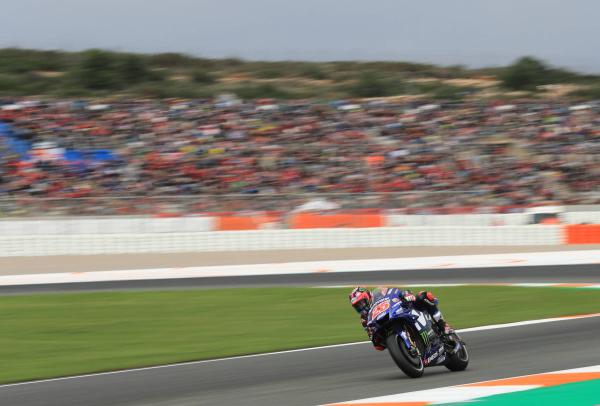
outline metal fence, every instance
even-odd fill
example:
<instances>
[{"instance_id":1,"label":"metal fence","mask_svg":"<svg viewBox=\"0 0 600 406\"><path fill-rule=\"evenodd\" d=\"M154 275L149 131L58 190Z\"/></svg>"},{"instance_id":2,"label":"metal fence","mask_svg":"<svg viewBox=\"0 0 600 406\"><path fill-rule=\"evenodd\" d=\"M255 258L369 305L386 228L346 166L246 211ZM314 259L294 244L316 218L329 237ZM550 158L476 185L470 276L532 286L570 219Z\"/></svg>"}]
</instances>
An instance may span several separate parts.
<instances>
[{"instance_id":1,"label":"metal fence","mask_svg":"<svg viewBox=\"0 0 600 406\"><path fill-rule=\"evenodd\" d=\"M92 216L123 215L183 215L213 213L271 211L290 212L309 202L322 201L343 210L375 209L394 210L404 214L446 214L469 213L508 213L521 212L526 207L533 205L556 205L562 203L552 201L512 202L502 197L494 197L474 191L440 191L436 192L367 193L287 194L260 194L165 196L148 197L144 196L112 197L60 198L14 197L0 198L0 217ZM579 201L592 205L600 203L600 196L596 194L581 194Z\"/></svg>"},{"instance_id":2,"label":"metal fence","mask_svg":"<svg viewBox=\"0 0 600 406\"><path fill-rule=\"evenodd\" d=\"M87 216L106 215L143 215L174 214L179 215L199 213L254 211L291 211L308 202L324 201L341 209L391 209L432 210L436 208L444 207L448 209L462 207L491 206L494 202L480 198L478 193L470 192L413 192L407 193L305 194L207 195L146 197L142 196L118 197L52 198L21 197L0 198L0 217L23 217L66 216L83 215ZM499 200L496 205L503 204Z\"/></svg>"}]
</instances>

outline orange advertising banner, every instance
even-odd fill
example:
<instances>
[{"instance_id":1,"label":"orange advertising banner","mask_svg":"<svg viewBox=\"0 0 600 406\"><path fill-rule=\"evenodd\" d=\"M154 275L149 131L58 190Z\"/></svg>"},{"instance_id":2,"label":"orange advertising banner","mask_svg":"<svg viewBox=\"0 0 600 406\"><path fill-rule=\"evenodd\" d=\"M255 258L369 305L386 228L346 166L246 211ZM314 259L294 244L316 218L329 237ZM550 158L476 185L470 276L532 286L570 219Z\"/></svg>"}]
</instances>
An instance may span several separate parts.
<instances>
[{"instance_id":1,"label":"orange advertising banner","mask_svg":"<svg viewBox=\"0 0 600 406\"><path fill-rule=\"evenodd\" d=\"M566 244L600 244L600 224L591 224L589 225L569 225L565 226L565 240Z\"/></svg>"},{"instance_id":2,"label":"orange advertising banner","mask_svg":"<svg viewBox=\"0 0 600 406\"><path fill-rule=\"evenodd\" d=\"M299 213L291 216L288 227L298 229L323 228L357 228L380 227L384 226L384 217L380 214L349 214L345 213L329 214L303 213Z\"/></svg>"},{"instance_id":3,"label":"orange advertising banner","mask_svg":"<svg viewBox=\"0 0 600 406\"><path fill-rule=\"evenodd\" d=\"M228 216L220 216L216 217L216 231L222 231L247 230L256 230L264 228L269 224L280 222L279 216L264 214L266 215L238 216L234 215Z\"/></svg>"}]
</instances>

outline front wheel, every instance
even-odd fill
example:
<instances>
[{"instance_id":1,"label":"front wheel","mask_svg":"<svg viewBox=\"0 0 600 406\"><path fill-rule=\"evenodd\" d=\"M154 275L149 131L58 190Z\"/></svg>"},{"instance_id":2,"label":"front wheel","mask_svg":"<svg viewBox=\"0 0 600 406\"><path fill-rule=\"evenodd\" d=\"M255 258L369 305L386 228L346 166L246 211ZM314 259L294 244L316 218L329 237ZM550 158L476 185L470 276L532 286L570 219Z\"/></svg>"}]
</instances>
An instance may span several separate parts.
<instances>
[{"instance_id":1,"label":"front wheel","mask_svg":"<svg viewBox=\"0 0 600 406\"><path fill-rule=\"evenodd\" d=\"M401 337L396 334L391 334L386 340L386 346L392 358L398 367L408 376L412 378L417 378L422 376L424 371L424 366L421 358L418 354L412 355L409 351ZM407 331L407 332L410 337L410 331Z\"/></svg>"},{"instance_id":2,"label":"front wheel","mask_svg":"<svg viewBox=\"0 0 600 406\"><path fill-rule=\"evenodd\" d=\"M462 371L466 369L469 363L469 356L467 348L460 338L456 337L456 338L461 345L461 347L456 353L451 356L445 365L449 370L454 371Z\"/></svg>"}]
</instances>

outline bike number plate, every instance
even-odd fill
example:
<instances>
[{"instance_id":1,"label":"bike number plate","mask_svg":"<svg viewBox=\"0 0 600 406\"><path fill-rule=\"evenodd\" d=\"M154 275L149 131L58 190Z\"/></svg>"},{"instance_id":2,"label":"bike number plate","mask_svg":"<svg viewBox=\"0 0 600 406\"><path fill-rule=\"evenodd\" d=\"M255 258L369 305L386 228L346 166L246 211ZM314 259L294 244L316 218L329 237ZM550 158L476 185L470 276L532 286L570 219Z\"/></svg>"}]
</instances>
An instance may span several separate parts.
<instances>
[{"instance_id":1,"label":"bike number plate","mask_svg":"<svg viewBox=\"0 0 600 406\"><path fill-rule=\"evenodd\" d=\"M371 319L375 319L381 314L390 308L390 304L389 300L386 300L382 302L377 304L373 307L373 308L371 312Z\"/></svg>"}]
</instances>

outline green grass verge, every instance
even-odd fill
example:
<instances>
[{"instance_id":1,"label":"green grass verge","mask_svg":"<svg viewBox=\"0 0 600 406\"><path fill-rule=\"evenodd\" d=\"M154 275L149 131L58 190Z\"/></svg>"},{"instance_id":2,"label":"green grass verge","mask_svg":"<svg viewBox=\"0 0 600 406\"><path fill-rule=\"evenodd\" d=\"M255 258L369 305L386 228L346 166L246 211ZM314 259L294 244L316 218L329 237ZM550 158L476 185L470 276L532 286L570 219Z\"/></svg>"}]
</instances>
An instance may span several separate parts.
<instances>
[{"instance_id":1,"label":"green grass verge","mask_svg":"<svg viewBox=\"0 0 600 406\"><path fill-rule=\"evenodd\" d=\"M366 339L356 315L347 303L348 289L280 288L189 291L125 292L8 296L0 297L0 359L2 363L0 378L2 383L168 363L357 341ZM441 301L441 307L449 321L457 328L600 311L600 291L550 288L488 287L446 287L433 289Z\"/></svg>"}]
</instances>

